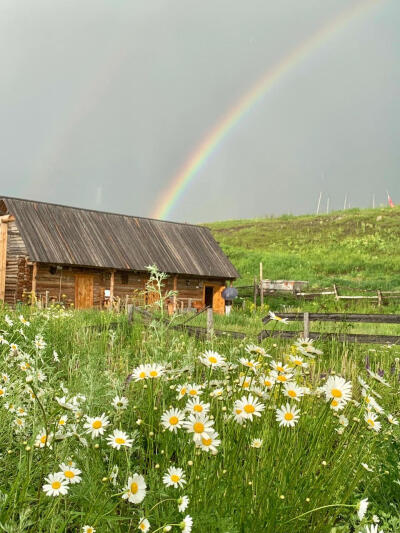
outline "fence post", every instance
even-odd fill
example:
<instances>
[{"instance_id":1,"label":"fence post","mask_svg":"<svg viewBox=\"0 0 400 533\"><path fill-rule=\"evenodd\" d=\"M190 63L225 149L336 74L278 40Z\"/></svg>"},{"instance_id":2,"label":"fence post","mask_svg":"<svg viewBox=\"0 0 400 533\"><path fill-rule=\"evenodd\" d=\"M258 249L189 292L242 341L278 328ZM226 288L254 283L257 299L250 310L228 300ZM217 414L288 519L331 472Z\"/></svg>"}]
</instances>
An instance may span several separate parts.
<instances>
[{"instance_id":1,"label":"fence post","mask_svg":"<svg viewBox=\"0 0 400 533\"><path fill-rule=\"evenodd\" d=\"M310 327L309 312L304 312L303 323L303 337L305 338L309 338L309 333L310 333L309 329Z\"/></svg>"},{"instance_id":2,"label":"fence post","mask_svg":"<svg viewBox=\"0 0 400 533\"><path fill-rule=\"evenodd\" d=\"M257 306L257 281L255 276L254 278L253 295L253 302L256 309Z\"/></svg>"},{"instance_id":3,"label":"fence post","mask_svg":"<svg viewBox=\"0 0 400 533\"><path fill-rule=\"evenodd\" d=\"M213 333L213 328L214 330L213 323L213 310L210 306L207 310L207 337L210 338L212 337Z\"/></svg>"},{"instance_id":4,"label":"fence post","mask_svg":"<svg viewBox=\"0 0 400 533\"><path fill-rule=\"evenodd\" d=\"M133 322L134 306L133 304L127 304L127 311L128 323L131 324Z\"/></svg>"},{"instance_id":5,"label":"fence post","mask_svg":"<svg viewBox=\"0 0 400 533\"><path fill-rule=\"evenodd\" d=\"M260 304L262 308L264 301L263 278L263 266L261 261L260 263Z\"/></svg>"},{"instance_id":6,"label":"fence post","mask_svg":"<svg viewBox=\"0 0 400 533\"><path fill-rule=\"evenodd\" d=\"M333 288L335 295L336 300L340 299L339 298L338 288L337 288L336 284L333 284Z\"/></svg>"},{"instance_id":7,"label":"fence post","mask_svg":"<svg viewBox=\"0 0 400 533\"><path fill-rule=\"evenodd\" d=\"M377 292L378 300L378 306L381 306L383 302L382 295L381 289L380 291L378 288Z\"/></svg>"}]
</instances>

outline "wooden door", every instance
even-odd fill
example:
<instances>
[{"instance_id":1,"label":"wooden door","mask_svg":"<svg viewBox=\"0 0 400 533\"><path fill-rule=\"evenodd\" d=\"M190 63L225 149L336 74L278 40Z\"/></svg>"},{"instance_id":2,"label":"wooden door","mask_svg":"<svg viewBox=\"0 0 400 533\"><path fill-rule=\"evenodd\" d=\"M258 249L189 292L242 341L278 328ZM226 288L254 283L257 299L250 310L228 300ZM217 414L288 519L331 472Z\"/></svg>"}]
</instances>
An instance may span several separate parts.
<instances>
[{"instance_id":1,"label":"wooden door","mask_svg":"<svg viewBox=\"0 0 400 533\"><path fill-rule=\"evenodd\" d=\"M222 291L223 291L225 287L223 286L216 286L214 287L213 300L213 311L218 314L224 314L225 312L225 301L222 297Z\"/></svg>"},{"instance_id":2,"label":"wooden door","mask_svg":"<svg viewBox=\"0 0 400 533\"><path fill-rule=\"evenodd\" d=\"M75 309L85 309L93 307L93 276L84 274L77 274L75 277Z\"/></svg>"}]
</instances>

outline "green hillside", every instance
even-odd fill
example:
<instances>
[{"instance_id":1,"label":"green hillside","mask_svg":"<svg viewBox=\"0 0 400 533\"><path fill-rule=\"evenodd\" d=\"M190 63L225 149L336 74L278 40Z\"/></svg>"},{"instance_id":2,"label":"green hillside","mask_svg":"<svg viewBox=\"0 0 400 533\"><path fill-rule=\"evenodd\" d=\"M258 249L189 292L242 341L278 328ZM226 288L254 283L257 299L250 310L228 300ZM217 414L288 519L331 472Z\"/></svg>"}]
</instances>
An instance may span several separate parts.
<instances>
[{"instance_id":1,"label":"green hillside","mask_svg":"<svg viewBox=\"0 0 400 533\"><path fill-rule=\"evenodd\" d=\"M354 209L318 216L314 215L298 216L287 215L276 218L262 218L246 220L235 220L206 224L212 231L215 238L241 274L240 285L251 284L259 271L259 263L263 262L264 278L302 280L309 281L311 286L330 286L335 283L354 287L389 290L400 288L400 208L379 208L362 210Z\"/></svg>"}]
</instances>

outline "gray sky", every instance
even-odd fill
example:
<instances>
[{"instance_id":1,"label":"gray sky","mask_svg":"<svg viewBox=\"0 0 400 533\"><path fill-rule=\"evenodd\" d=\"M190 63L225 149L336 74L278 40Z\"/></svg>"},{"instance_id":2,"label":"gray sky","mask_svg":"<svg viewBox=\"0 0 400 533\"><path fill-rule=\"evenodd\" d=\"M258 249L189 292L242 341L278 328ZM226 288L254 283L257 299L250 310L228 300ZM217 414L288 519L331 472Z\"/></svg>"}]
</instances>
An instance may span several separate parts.
<instances>
[{"instance_id":1,"label":"gray sky","mask_svg":"<svg viewBox=\"0 0 400 533\"><path fill-rule=\"evenodd\" d=\"M152 214L158 200L193 151L213 127L256 82L294 48L351 5L363 3L350 0L167 0L0 0L0 194L147 216ZM323 211L329 195L331 208L341 208L347 192L351 206L370 207L374 193L378 204L386 201L386 188L400 205L400 1L381 0L346 23L285 74L231 130L192 181L169 214L170 219L191 222L253 217L269 214L313 212L321 190Z\"/></svg>"}]
</instances>

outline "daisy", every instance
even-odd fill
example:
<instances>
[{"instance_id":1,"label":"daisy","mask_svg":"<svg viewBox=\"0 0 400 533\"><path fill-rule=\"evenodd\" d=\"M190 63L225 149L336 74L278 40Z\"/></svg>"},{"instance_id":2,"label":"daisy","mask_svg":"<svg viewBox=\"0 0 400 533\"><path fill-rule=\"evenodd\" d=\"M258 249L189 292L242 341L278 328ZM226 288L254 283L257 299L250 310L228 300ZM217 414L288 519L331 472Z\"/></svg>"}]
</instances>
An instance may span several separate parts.
<instances>
[{"instance_id":1,"label":"daisy","mask_svg":"<svg viewBox=\"0 0 400 533\"><path fill-rule=\"evenodd\" d=\"M53 360L56 362L60 362L59 356L57 352L54 349L53 352ZM85 525L84 527L86 527ZM87 527L89 527L88 525Z\"/></svg>"},{"instance_id":2,"label":"daisy","mask_svg":"<svg viewBox=\"0 0 400 533\"><path fill-rule=\"evenodd\" d=\"M261 363L253 359L241 358L239 360L241 364L249 368L255 372L261 365Z\"/></svg>"},{"instance_id":3,"label":"daisy","mask_svg":"<svg viewBox=\"0 0 400 533\"><path fill-rule=\"evenodd\" d=\"M392 416L394 415L388 414L387 417L388 422L394 425L398 425L399 423L397 419Z\"/></svg>"},{"instance_id":4,"label":"daisy","mask_svg":"<svg viewBox=\"0 0 400 533\"><path fill-rule=\"evenodd\" d=\"M321 355L323 351L316 349L313 345L313 339L305 338L299 338L295 343L296 348L302 353L305 355L314 354Z\"/></svg>"},{"instance_id":5,"label":"daisy","mask_svg":"<svg viewBox=\"0 0 400 533\"><path fill-rule=\"evenodd\" d=\"M223 356L216 352L208 350L203 354L199 357L200 362L206 366L210 367L211 368L216 368L224 366L226 362L225 358Z\"/></svg>"},{"instance_id":6,"label":"daisy","mask_svg":"<svg viewBox=\"0 0 400 533\"><path fill-rule=\"evenodd\" d=\"M284 386L284 392L283 390L284 395L296 401L299 401L300 399L304 394L304 389L294 383L285 383Z\"/></svg>"},{"instance_id":7,"label":"daisy","mask_svg":"<svg viewBox=\"0 0 400 533\"><path fill-rule=\"evenodd\" d=\"M163 478L163 482L167 487L172 486L175 488L182 487L186 483L185 476L183 469L174 467L170 467L164 475Z\"/></svg>"},{"instance_id":8,"label":"daisy","mask_svg":"<svg viewBox=\"0 0 400 533\"><path fill-rule=\"evenodd\" d=\"M281 373L285 373L289 372L289 368L288 365L284 365L281 361L277 362L274 360L271 363L271 367L277 372Z\"/></svg>"},{"instance_id":9,"label":"daisy","mask_svg":"<svg viewBox=\"0 0 400 533\"><path fill-rule=\"evenodd\" d=\"M4 319L5 321L10 327L13 326L14 322L12 321L8 315L5 315Z\"/></svg>"},{"instance_id":10,"label":"daisy","mask_svg":"<svg viewBox=\"0 0 400 533\"><path fill-rule=\"evenodd\" d=\"M40 335L36 335L34 342L35 347L39 350L43 350L46 346L47 345L42 336Z\"/></svg>"},{"instance_id":11,"label":"daisy","mask_svg":"<svg viewBox=\"0 0 400 533\"><path fill-rule=\"evenodd\" d=\"M266 375L262 375L261 377L260 375L259 381L261 384L262 385L269 390L272 388L275 383L275 378Z\"/></svg>"},{"instance_id":12,"label":"daisy","mask_svg":"<svg viewBox=\"0 0 400 533\"><path fill-rule=\"evenodd\" d=\"M221 442L221 441L218 437L220 436L217 432L213 431L214 432L210 432L208 438L206 438L202 437L201 440L198 445L204 451L210 452L214 454L216 454L218 450L217 449Z\"/></svg>"},{"instance_id":13,"label":"daisy","mask_svg":"<svg viewBox=\"0 0 400 533\"><path fill-rule=\"evenodd\" d=\"M165 372L165 368L163 365L157 364L151 364L153 365L148 365L148 377L153 379L161 377Z\"/></svg>"},{"instance_id":14,"label":"daisy","mask_svg":"<svg viewBox=\"0 0 400 533\"><path fill-rule=\"evenodd\" d=\"M373 468L369 467L370 466L366 463L361 463L361 464L363 467L364 468L368 471L371 472L373 472Z\"/></svg>"},{"instance_id":15,"label":"daisy","mask_svg":"<svg viewBox=\"0 0 400 533\"><path fill-rule=\"evenodd\" d=\"M139 523L138 525L138 529L143 532L146 533L149 531L150 527L150 523L146 518L142 518Z\"/></svg>"},{"instance_id":16,"label":"daisy","mask_svg":"<svg viewBox=\"0 0 400 533\"><path fill-rule=\"evenodd\" d=\"M338 421L339 419L339 424L344 427L347 427L349 423L349 421L344 415L340 415Z\"/></svg>"},{"instance_id":17,"label":"daisy","mask_svg":"<svg viewBox=\"0 0 400 533\"><path fill-rule=\"evenodd\" d=\"M11 342L10 347L11 352L17 352L18 350L19 349L17 344L13 343L12 344Z\"/></svg>"},{"instance_id":18,"label":"daisy","mask_svg":"<svg viewBox=\"0 0 400 533\"><path fill-rule=\"evenodd\" d=\"M289 320L286 318L282 318L278 316L273 312L271 311L269 311L269 320L277 321L281 322L285 324L288 324Z\"/></svg>"},{"instance_id":19,"label":"daisy","mask_svg":"<svg viewBox=\"0 0 400 533\"><path fill-rule=\"evenodd\" d=\"M67 423L68 417L67 415L63 415L63 417L62 415L58 421L58 424L60 427L64 427Z\"/></svg>"},{"instance_id":20,"label":"daisy","mask_svg":"<svg viewBox=\"0 0 400 533\"><path fill-rule=\"evenodd\" d=\"M126 409L128 404L128 400L127 398L123 396L119 397L117 394L112 401L112 403L113 407L117 410L122 410Z\"/></svg>"},{"instance_id":21,"label":"daisy","mask_svg":"<svg viewBox=\"0 0 400 533\"><path fill-rule=\"evenodd\" d=\"M127 499L131 503L137 504L142 502L145 497L146 493L146 488L147 486L144 477L135 473L133 476L129 476L127 484L124 488L124 493L122 496L123 499Z\"/></svg>"},{"instance_id":22,"label":"daisy","mask_svg":"<svg viewBox=\"0 0 400 533\"><path fill-rule=\"evenodd\" d=\"M120 451L121 446L127 447L131 447L133 442L133 439L129 439L128 434L120 430L116 429L115 429L113 433L107 437L107 443L114 448L115 448Z\"/></svg>"},{"instance_id":23,"label":"daisy","mask_svg":"<svg viewBox=\"0 0 400 533\"><path fill-rule=\"evenodd\" d=\"M381 428L381 424L377 419L377 415L371 412L367 412L364 417L365 422L366 421L370 428L372 428L374 431L379 432Z\"/></svg>"},{"instance_id":24,"label":"daisy","mask_svg":"<svg viewBox=\"0 0 400 533\"><path fill-rule=\"evenodd\" d=\"M185 413L178 409L173 408L164 412L161 418L161 422L164 428L170 431L175 432L182 427L182 424L185 418Z\"/></svg>"},{"instance_id":25,"label":"daisy","mask_svg":"<svg viewBox=\"0 0 400 533\"><path fill-rule=\"evenodd\" d=\"M194 414L199 413L206 414L208 413L210 409L210 405L209 403L205 403L201 401L197 398L191 398L187 403L185 409L187 411L190 413Z\"/></svg>"},{"instance_id":26,"label":"daisy","mask_svg":"<svg viewBox=\"0 0 400 533\"><path fill-rule=\"evenodd\" d=\"M265 349L259 346L252 344L250 344L245 347L245 351L250 354L253 355L257 355L270 358L271 357L270 355L266 353Z\"/></svg>"},{"instance_id":27,"label":"daisy","mask_svg":"<svg viewBox=\"0 0 400 533\"><path fill-rule=\"evenodd\" d=\"M188 515L187 514L181 523L180 522L180 527L182 531L182 533L190 533L192 530L193 523L193 519Z\"/></svg>"},{"instance_id":28,"label":"daisy","mask_svg":"<svg viewBox=\"0 0 400 533\"><path fill-rule=\"evenodd\" d=\"M209 439L209 434L213 432L213 421L201 413L200 415L189 415L187 420L183 424L186 429L188 433L193 433L193 439L197 445L200 442L202 438Z\"/></svg>"},{"instance_id":29,"label":"daisy","mask_svg":"<svg viewBox=\"0 0 400 533\"><path fill-rule=\"evenodd\" d=\"M363 533L384 533L383 530L378 531L378 525L372 525L368 526L369 525L365 526L365 529Z\"/></svg>"},{"instance_id":30,"label":"daisy","mask_svg":"<svg viewBox=\"0 0 400 533\"><path fill-rule=\"evenodd\" d=\"M241 376L239 380L239 386L244 389L249 389L251 386L253 380L253 376Z\"/></svg>"},{"instance_id":31,"label":"daisy","mask_svg":"<svg viewBox=\"0 0 400 533\"><path fill-rule=\"evenodd\" d=\"M254 416L261 417L261 412L265 409L265 405L261 403L255 398L250 394L248 397L244 396L239 400L235 401L234 409L238 409L244 411L240 414L243 418L248 419L252 421Z\"/></svg>"},{"instance_id":32,"label":"daisy","mask_svg":"<svg viewBox=\"0 0 400 533\"><path fill-rule=\"evenodd\" d=\"M0 387L0 398L5 397L6 395L6 391L7 391L6 387Z\"/></svg>"},{"instance_id":33,"label":"daisy","mask_svg":"<svg viewBox=\"0 0 400 533\"><path fill-rule=\"evenodd\" d=\"M192 384L188 384L187 387L187 394L192 397L199 396L202 394L202 388L200 385Z\"/></svg>"},{"instance_id":34,"label":"daisy","mask_svg":"<svg viewBox=\"0 0 400 533\"><path fill-rule=\"evenodd\" d=\"M9 381L10 379L8 374L4 373L1 373L0 378L0 380L4 383L10 382Z\"/></svg>"},{"instance_id":35,"label":"daisy","mask_svg":"<svg viewBox=\"0 0 400 533\"><path fill-rule=\"evenodd\" d=\"M275 371L271 371L271 376L274 380L275 382L280 383L285 383L289 381L293 376L293 374L289 373L282 374Z\"/></svg>"},{"instance_id":36,"label":"daisy","mask_svg":"<svg viewBox=\"0 0 400 533\"><path fill-rule=\"evenodd\" d=\"M75 484L80 482L81 480L81 476L80 478L81 471L73 466L71 466L65 463L61 463L63 464L60 464L60 468L61 472L65 479L69 484Z\"/></svg>"},{"instance_id":37,"label":"daisy","mask_svg":"<svg viewBox=\"0 0 400 533\"><path fill-rule=\"evenodd\" d=\"M96 530L93 526L85 525L82 528L82 532L85 533L95 533L96 531Z\"/></svg>"},{"instance_id":38,"label":"daisy","mask_svg":"<svg viewBox=\"0 0 400 533\"><path fill-rule=\"evenodd\" d=\"M49 475L45 480L47 483L43 485L43 490L47 496L54 496L63 495L67 494L68 490L68 484L63 475L63 474L58 472L58 473L49 474Z\"/></svg>"},{"instance_id":39,"label":"daisy","mask_svg":"<svg viewBox=\"0 0 400 533\"><path fill-rule=\"evenodd\" d=\"M291 363L295 366L298 367L306 368L308 367L308 363L304 361L305 360L301 357L296 355L291 355L290 358Z\"/></svg>"},{"instance_id":40,"label":"daisy","mask_svg":"<svg viewBox=\"0 0 400 533\"><path fill-rule=\"evenodd\" d=\"M369 369L367 369L367 371L372 378L373 378L384 385L388 387L391 387L389 383L382 377L378 374L374 372Z\"/></svg>"},{"instance_id":41,"label":"daisy","mask_svg":"<svg viewBox=\"0 0 400 533\"><path fill-rule=\"evenodd\" d=\"M369 502L368 503L368 498L365 498L360 501L357 507L357 514L360 521L363 519L366 513Z\"/></svg>"},{"instance_id":42,"label":"daisy","mask_svg":"<svg viewBox=\"0 0 400 533\"><path fill-rule=\"evenodd\" d=\"M52 439L52 435L51 434L47 435L45 429L43 428L39 434L37 436L35 442L35 447L43 448L47 446L47 447L51 448L50 444Z\"/></svg>"},{"instance_id":43,"label":"daisy","mask_svg":"<svg viewBox=\"0 0 400 533\"><path fill-rule=\"evenodd\" d=\"M25 426L25 420L23 418L17 417L14 421L15 426L19 429L17 430L22 430Z\"/></svg>"},{"instance_id":44,"label":"daisy","mask_svg":"<svg viewBox=\"0 0 400 533\"><path fill-rule=\"evenodd\" d=\"M91 433L92 439L99 436L104 434L104 430L110 423L107 416L106 417L104 412L100 417L94 417L94 418L86 416L87 421L84 425L85 430L86 428L86 433Z\"/></svg>"},{"instance_id":45,"label":"daisy","mask_svg":"<svg viewBox=\"0 0 400 533\"><path fill-rule=\"evenodd\" d=\"M250 445L253 448L261 448L263 442L262 439L254 438L256 439L253 439Z\"/></svg>"},{"instance_id":46,"label":"daisy","mask_svg":"<svg viewBox=\"0 0 400 533\"><path fill-rule=\"evenodd\" d=\"M149 369L148 365L141 365L137 367L132 371L132 378L136 381L138 381L146 379L150 376L148 376Z\"/></svg>"},{"instance_id":47,"label":"daisy","mask_svg":"<svg viewBox=\"0 0 400 533\"><path fill-rule=\"evenodd\" d=\"M180 399L184 397L187 393L187 384L183 384L176 387L176 391L178 392L177 399Z\"/></svg>"},{"instance_id":48,"label":"daisy","mask_svg":"<svg viewBox=\"0 0 400 533\"><path fill-rule=\"evenodd\" d=\"M4 345L5 344L9 344L9 343L2 334L1 336L0 334L0 343Z\"/></svg>"},{"instance_id":49,"label":"daisy","mask_svg":"<svg viewBox=\"0 0 400 533\"><path fill-rule=\"evenodd\" d=\"M182 513L183 512L185 511L188 506L190 501L188 497L189 496L184 495L177 499L178 507L178 511Z\"/></svg>"},{"instance_id":50,"label":"daisy","mask_svg":"<svg viewBox=\"0 0 400 533\"><path fill-rule=\"evenodd\" d=\"M280 426L290 427L294 427L298 420L300 411L294 407L287 403L286 405L282 405L281 408L276 410L276 421L280 422Z\"/></svg>"},{"instance_id":51,"label":"daisy","mask_svg":"<svg viewBox=\"0 0 400 533\"><path fill-rule=\"evenodd\" d=\"M348 402L351 398L351 394L352 388L351 382L348 382L343 378L339 376L330 376L327 380L323 388L327 401L334 399L344 404Z\"/></svg>"}]
</instances>

